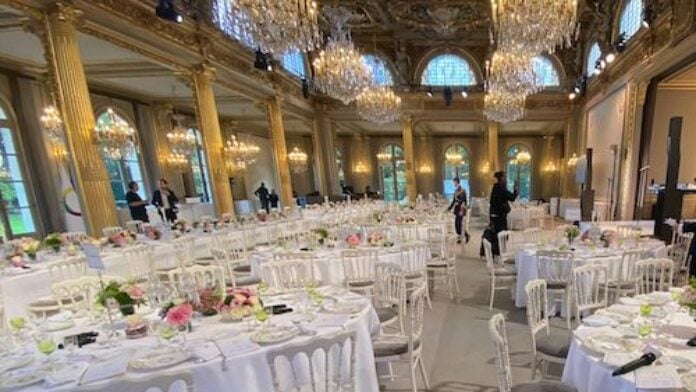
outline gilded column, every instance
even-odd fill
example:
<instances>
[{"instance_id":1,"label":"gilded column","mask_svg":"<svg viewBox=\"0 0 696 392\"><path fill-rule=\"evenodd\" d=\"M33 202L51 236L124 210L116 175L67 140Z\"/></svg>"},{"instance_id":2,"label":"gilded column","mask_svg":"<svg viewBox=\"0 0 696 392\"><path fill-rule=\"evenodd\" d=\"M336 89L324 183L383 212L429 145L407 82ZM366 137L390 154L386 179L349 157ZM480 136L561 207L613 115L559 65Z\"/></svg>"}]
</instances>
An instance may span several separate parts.
<instances>
[{"instance_id":1,"label":"gilded column","mask_svg":"<svg viewBox=\"0 0 696 392\"><path fill-rule=\"evenodd\" d=\"M274 148L273 150L275 159L276 169L278 175L280 187L280 195L283 206L293 206L293 199L292 186L288 160L288 155L282 114L279 97L273 97L268 102L268 111L271 135Z\"/></svg>"},{"instance_id":2,"label":"gilded column","mask_svg":"<svg viewBox=\"0 0 696 392\"><path fill-rule=\"evenodd\" d=\"M402 134L404 149L406 171L407 187L407 194L409 202L415 202L417 197L417 192L416 177L414 159L414 149L413 126L413 121L410 116L406 116L402 121Z\"/></svg>"},{"instance_id":3,"label":"gilded column","mask_svg":"<svg viewBox=\"0 0 696 392\"><path fill-rule=\"evenodd\" d=\"M317 187L322 196L329 194L328 180L327 175L327 167L325 158L326 154L324 147L324 131L323 133L319 119L315 117L314 121L312 123L312 140L314 160L314 165L316 172L316 177L318 181Z\"/></svg>"},{"instance_id":4,"label":"gilded column","mask_svg":"<svg viewBox=\"0 0 696 392\"><path fill-rule=\"evenodd\" d=\"M336 161L336 137L334 125L330 118L324 114L318 115L319 130L323 135L323 148L325 155L326 174L327 182L327 194L332 195L340 195L342 192L339 181L338 174L338 167Z\"/></svg>"},{"instance_id":5,"label":"gilded column","mask_svg":"<svg viewBox=\"0 0 696 392\"><path fill-rule=\"evenodd\" d=\"M430 193L434 193L435 191L434 178L435 166L433 161L434 153L432 146L432 137L429 135L423 134L419 136L417 166L416 171L418 175L417 182L418 180L418 187L425 197Z\"/></svg>"},{"instance_id":6,"label":"gilded column","mask_svg":"<svg viewBox=\"0 0 696 392\"><path fill-rule=\"evenodd\" d=\"M499 158L498 136L500 128L500 123L494 122L487 122L487 153L488 161L491 173L493 173L500 170Z\"/></svg>"},{"instance_id":7,"label":"gilded column","mask_svg":"<svg viewBox=\"0 0 696 392\"><path fill-rule=\"evenodd\" d=\"M192 77L199 130L202 136L208 162L214 204L218 216L225 213L234 214L234 203L223 155L223 141L212 83L214 76L214 70L205 63L193 68Z\"/></svg>"},{"instance_id":8,"label":"gilded column","mask_svg":"<svg viewBox=\"0 0 696 392\"><path fill-rule=\"evenodd\" d=\"M77 40L76 20L80 12L62 3L57 3L55 8L48 14L47 50L51 72L55 78L55 84L58 90L56 95L60 106L64 122L68 150L71 157L71 166L76 182L76 191L80 202L83 218L89 234L93 236L102 236L102 228L119 225L114 198L102 155L94 138L95 120L84 69Z\"/></svg>"}]
</instances>

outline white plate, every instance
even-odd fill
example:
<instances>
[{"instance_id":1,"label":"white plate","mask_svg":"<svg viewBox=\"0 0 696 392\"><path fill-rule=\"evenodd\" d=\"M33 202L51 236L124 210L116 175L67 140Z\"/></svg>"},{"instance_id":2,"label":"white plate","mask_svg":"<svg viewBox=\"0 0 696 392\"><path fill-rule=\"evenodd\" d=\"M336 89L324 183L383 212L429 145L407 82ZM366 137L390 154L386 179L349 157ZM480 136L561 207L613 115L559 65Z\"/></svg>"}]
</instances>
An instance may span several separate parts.
<instances>
[{"instance_id":1,"label":"white plate","mask_svg":"<svg viewBox=\"0 0 696 392\"><path fill-rule=\"evenodd\" d=\"M6 356L0 357L0 373L19 368L26 366L34 361L34 357L30 355L22 355L20 356Z\"/></svg>"},{"instance_id":2,"label":"white plate","mask_svg":"<svg viewBox=\"0 0 696 392\"><path fill-rule=\"evenodd\" d=\"M59 331L71 328L75 326L75 321L73 320L68 320L66 321L47 321L45 324L45 328L47 332L52 332Z\"/></svg>"},{"instance_id":3,"label":"white plate","mask_svg":"<svg viewBox=\"0 0 696 392\"><path fill-rule=\"evenodd\" d=\"M582 324L591 327L600 327L609 326L616 327L620 323L611 317L604 315L599 314L595 314L583 319L582 320Z\"/></svg>"},{"instance_id":4,"label":"white plate","mask_svg":"<svg viewBox=\"0 0 696 392\"><path fill-rule=\"evenodd\" d=\"M191 355L187 352L177 349L156 349L134 359L129 362L129 367L134 370L139 371L148 371L157 370L174 366L191 358Z\"/></svg>"},{"instance_id":5,"label":"white plate","mask_svg":"<svg viewBox=\"0 0 696 392\"><path fill-rule=\"evenodd\" d=\"M691 372L682 376L681 379L683 385L686 389L687 391L692 392L696 392L696 374L695 372Z\"/></svg>"},{"instance_id":6,"label":"white plate","mask_svg":"<svg viewBox=\"0 0 696 392\"><path fill-rule=\"evenodd\" d=\"M345 301L341 302L331 302L324 304L322 308L325 313L340 314L352 314L357 313L364 309L365 305L366 305L364 301Z\"/></svg>"},{"instance_id":7,"label":"white plate","mask_svg":"<svg viewBox=\"0 0 696 392\"><path fill-rule=\"evenodd\" d=\"M599 309L595 314L610 318L612 319L620 324L626 324L631 322L634 318L622 312L614 311L610 309Z\"/></svg>"},{"instance_id":8,"label":"white plate","mask_svg":"<svg viewBox=\"0 0 696 392\"><path fill-rule=\"evenodd\" d=\"M276 327L272 327L264 328L255 332L251 335L251 339L258 344L265 345L276 344L290 340L299 335L300 332L298 328L292 327L284 327L278 326Z\"/></svg>"},{"instance_id":9,"label":"white plate","mask_svg":"<svg viewBox=\"0 0 696 392\"><path fill-rule=\"evenodd\" d=\"M25 368L3 374L0 378L0 389L7 390L13 390L25 387L37 383L42 382L48 374L48 372L44 370L39 370L35 368Z\"/></svg>"},{"instance_id":10,"label":"white plate","mask_svg":"<svg viewBox=\"0 0 696 392\"><path fill-rule=\"evenodd\" d=\"M641 345L636 339L626 339L612 335L598 335L586 339L583 343L588 349L596 353L604 355L609 352L630 352L637 351Z\"/></svg>"}]
</instances>

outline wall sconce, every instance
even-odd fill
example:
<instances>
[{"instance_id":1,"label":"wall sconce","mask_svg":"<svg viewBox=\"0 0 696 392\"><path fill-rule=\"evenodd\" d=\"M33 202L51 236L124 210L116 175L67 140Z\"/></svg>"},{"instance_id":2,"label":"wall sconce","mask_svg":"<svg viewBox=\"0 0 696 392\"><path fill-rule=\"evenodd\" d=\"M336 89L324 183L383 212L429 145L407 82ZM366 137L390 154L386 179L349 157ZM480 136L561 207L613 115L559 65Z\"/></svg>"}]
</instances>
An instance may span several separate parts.
<instances>
[{"instance_id":1,"label":"wall sconce","mask_svg":"<svg viewBox=\"0 0 696 392\"><path fill-rule=\"evenodd\" d=\"M68 153L66 148L64 144L60 143L54 143L51 148L52 150L53 157L57 159L55 160L63 161L67 160L68 156Z\"/></svg>"},{"instance_id":2,"label":"wall sconce","mask_svg":"<svg viewBox=\"0 0 696 392\"><path fill-rule=\"evenodd\" d=\"M567 164L570 167L574 167L577 163L578 159L579 159L576 153L573 153L572 157L568 159Z\"/></svg>"},{"instance_id":3,"label":"wall sconce","mask_svg":"<svg viewBox=\"0 0 696 392\"><path fill-rule=\"evenodd\" d=\"M361 174L359 175L367 174L370 172L369 167L362 161L358 161L360 162L357 162L352 171L356 174Z\"/></svg>"},{"instance_id":4,"label":"wall sconce","mask_svg":"<svg viewBox=\"0 0 696 392\"><path fill-rule=\"evenodd\" d=\"M485 175L490 173L490 163L487 161L485 161L482 165L480 171L480 173Z\"/></svg>"},{"instance_id":5,"label":"wall sconce","mask_svg":"<svg viewBox=\"0 0 696 392\"><path fill-rule=\"evenodd\" d=\"M431 165L427 164L422 164L417 168L417 172L420 174L431 174L433 173L433 169Z\"/></svg>"},{"instance_id":6,"label":"wall sconce","mask_svg":"<svg viewBox=\"0 0 696 392\"><path fill-rule=\"evenodd\" d=\"M542 171L548 173L553 173L558 171L558 167L555 162L551 161L548 161L543 168Z\"/></svg>"}]
</instances>

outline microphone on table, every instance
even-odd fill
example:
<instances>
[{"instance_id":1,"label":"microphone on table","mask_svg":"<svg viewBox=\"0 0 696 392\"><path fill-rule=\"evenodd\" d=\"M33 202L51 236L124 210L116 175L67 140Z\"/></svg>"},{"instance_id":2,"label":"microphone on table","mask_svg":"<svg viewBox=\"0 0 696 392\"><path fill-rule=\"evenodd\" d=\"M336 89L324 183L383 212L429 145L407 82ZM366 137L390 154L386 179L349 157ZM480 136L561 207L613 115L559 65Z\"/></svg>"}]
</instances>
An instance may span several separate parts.
<instances>
[{"instance_id":1,"label":"microphone on table","mask_svg":"<svg viewBox=\"0 0 696 392\"><path fill-rule=\"evenodd\" d=\"M612 374L612 376L617 376L629 373L639 368L650 365L657 360L658 357L655 353L649 352L644 354L639 358L623 365L615 370Z\"/></svg>"},{"instance_id":2,"label":"microphone on table","mask_svg":"<svg viewBox=\"0 0 696 392\"><path fill-rule=\"evenodd\" d=\"M691 347L696 347L696 335L689 340L687 341L687 345Z\"/></svg>"}]
</instances>

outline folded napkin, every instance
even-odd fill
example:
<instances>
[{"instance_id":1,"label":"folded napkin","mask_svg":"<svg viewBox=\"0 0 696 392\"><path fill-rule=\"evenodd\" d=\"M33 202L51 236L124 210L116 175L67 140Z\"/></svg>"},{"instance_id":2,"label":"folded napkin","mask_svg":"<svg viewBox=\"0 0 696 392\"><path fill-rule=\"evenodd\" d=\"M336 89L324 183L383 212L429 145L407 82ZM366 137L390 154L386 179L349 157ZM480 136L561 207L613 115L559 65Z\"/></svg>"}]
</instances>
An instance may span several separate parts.
<instances>
[{"instance_id":1,"label":"folded napkin","mask_svg":"<svg viewBox=\"0 0 696 392\"><path fill-rule=\"evenodd\" d=\"M640 389L679 390L683 388L680 378L674 366L670 365L656 365L639 368L635 371L636 381L636 388Z\"/></svg>"},{"instance_id":2,"label":"folded napkin","mask_svg":"<svg viewBox=\"0 0 696 392\"><path fill-rule=\"evenodd\" d=\"M604 363L613 370L623 365L640 357L643 354L639 352L628 353L624 352L610 352L606 353L603 359L603 363Z\"/></svg>"},{"instance_id":3,"label":"folded napkin","mask_svg":"<svg viewBox=\"0 0 696 392\"><path fill-rule=\"evenodd\" d=\"M88 362L80 361L82 362L74 362L67 365L48 375L45 379L45 385L50 388L61 385L74 382L78 382L89 366Z\"/></svg>"}]
</instances>

